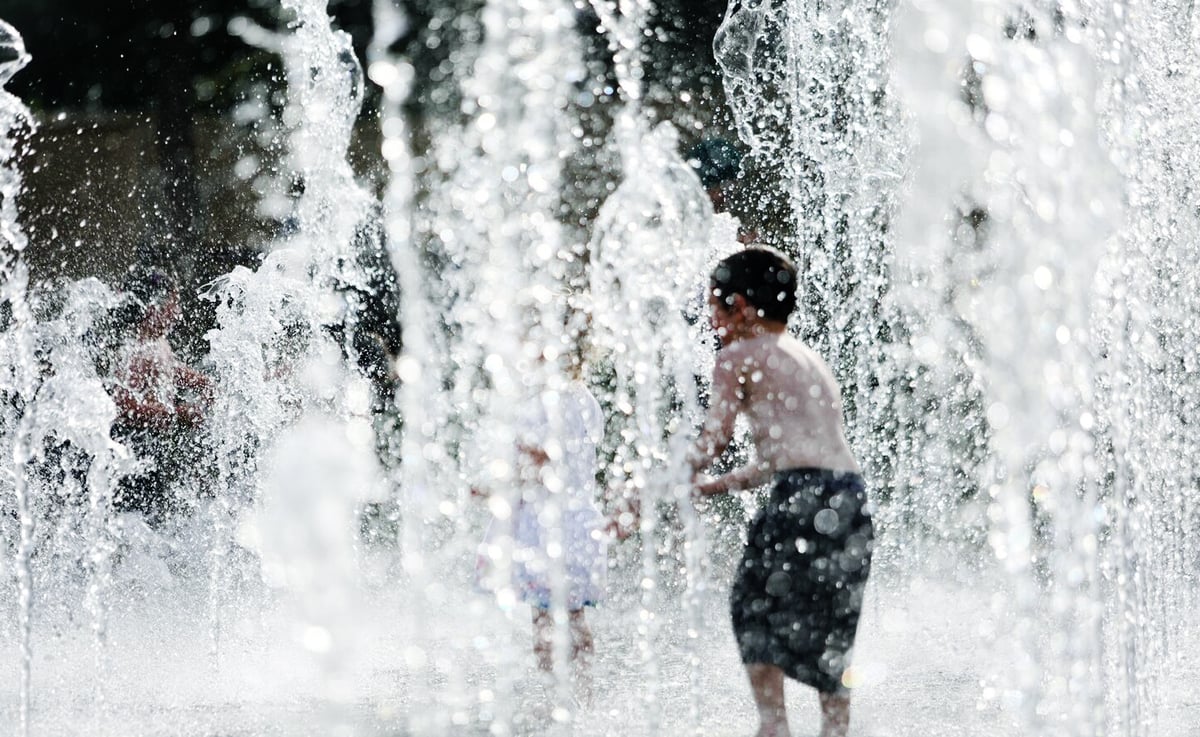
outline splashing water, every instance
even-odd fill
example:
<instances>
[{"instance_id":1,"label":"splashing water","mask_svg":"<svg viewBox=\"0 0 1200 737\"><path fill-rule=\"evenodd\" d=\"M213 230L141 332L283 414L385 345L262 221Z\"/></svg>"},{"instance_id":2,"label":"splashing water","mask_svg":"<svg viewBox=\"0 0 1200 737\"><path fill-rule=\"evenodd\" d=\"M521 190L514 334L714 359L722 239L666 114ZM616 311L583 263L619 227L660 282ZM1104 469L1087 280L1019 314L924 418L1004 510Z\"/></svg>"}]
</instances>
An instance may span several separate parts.
<instances>
[{"instance_id":1,"label":"splashing water","mask_svg":"<svg viewBox=\"0 0 1200 737\"><path fill-rule=\"evenodd\" d=\"M910 259L918 275L931 273L931 258L955 266L940 269L941 290L954 292L958 314L975 336L992 452L986 467L990 548L1013 582L1015 600L998 603L1013 625L995 636L1021 644L1016 666L998 678L998 690L1028 730L1052 729L1072 734L1149 733L1154 700L1147 685L1157 679L1162 643L1170 641L1170 613L1192 599L1186 588L1169 597L1153 589L1170 578L1171 560L1190 545L1187 532L1177 527L1162 537L1151 532L1155 515L1188 517L1179 492L1195 485L1190 473L1143 443L1151 437L1181 438L1188 392L1185 371L1167 394L1142 378L1185 356L1188 349L1165 336L1180 314L1139 315L1140 291L1174 290L1173 280L1139 255L1152 249L1171 259L1170 242L1145 224L1163 217L1142 199L1149 190L1168 200L1178 184L1132 163L1146 155L1144 106L1161 104L1156 59L1127 52L1123 37L1150 39L1169 22L1167 13L1066 6L1052 14L998 3L967 10L949 3L912 10L896 34L912 40L911 28L923 28L922 41L901 48L897 65L915 110L944 110L944 116L916 115L918 191L939 195L914 204L903 242L924 244ZM933 234L921 206L940 200L983 215L984 221ZM1169 395L1185 404L1163 406L1151 424L1139 405L1162 402ZM948 74L966 79L968 94L953 99ZM1159 333L1151 354L1146 353L1146 332ZM924 329L935 336L945 329L931 323ZM1139 91L1134 80L1144 76L1150 83Z\"/></svg>"},{"instance_id":2,"label":"splashing water","mask_svg":"<svg viewBox=\"0 0 1200 737\"><path fill-rule=\"evenodd\" d=\"M258 269L238 268L206 288L218 311L205 365L216 387L199 450L213 480L178 524L155 527L113 508L118 481L145 463L110 435L118 411L107 391L99 336L122 296L93 280L29 288L14 147L33 119L18 99L0 91L0 223L5 320L0 350L5 583L0 640L18 665L12 697L0 704L21 734L647 734L745 733L754 714L723 614L719 515L689 506L683 462L712 360L699 299L713 261L735 248L736 226L713 209L678 149L678 133L643 110L648 2L592 3L610 44L621 105L610 132L622 175L584 235L564 224L565 161L576 148L577 87L586 79L573 4L551 0L483 3L478 34L454 55L462 106L450 117L413 120L414 65L393 50L411 29L399 2L377 0L367 76L383 89L382 127L389 186L380 204L355 181L346 157L363 94L363 76L346 34L332 30L324 0L283 0L292 24L278 34L239 20L231 30L281 58L289 91L281 135L282 172L264 206L287 220ZM797 257L804 276L795 330L829 359L843 385L849 430L879 506L880 547L854 668L855 730L870 734L1185 734L1195 713L1160 720L1182 701L1167 675L1193 663L1197 476L1195 320L1200 308L1194 183L1198 33L1191 4L775 0L731 3L714 45L735 122L752 164L774 171L788 214L767 237ZM611 549L610 600L589 615L597 637L592 704L580 703L563 654L569 645L563 556L549 554L558 677L540 681L530 654L530 615L510 586L486 594L471 590L479 543L489 522L501 532L486 553L505 581L513 560L519 441L527 408L583 379L607 412L599 496L610 507L641 500L641 529ZM356 363L359 308L377 287L362 254L383 250L399 285L403 346L392 367L400 389L380 409ZM0 84L28 62L17 32L0 25ZM381 509L395 535L380 544L361 534L368 508ZM552 529L571 508L551 492L543 513ZM81 642L94 654L85 666L68 655ZM813 707L790 697L801 720L816 717ZM400 416L396 440L380 417Z\"/></svg>"},{"instance_id":3,"label":"splashing water","mask_svg":"<svg viewBox=\"0 0 1200 737\"><path fill-rule=\"evenodd\" d=\"M1157 590L1190 538L1176 523L1161 537L1157 517L1190 519L1193 475L1133 438L1182 439L1190 392L1185 344L1168 339L1170 327L1192 311L1192 297L1172 300L1183 312L1146 314L1146 295L1175 290L1181 276L1167 277L1145 257L1152 252L1174 259L1164 222L1179 223L1178 215L1158 214L1144 196L1170 203L1178 186L1169 174L1133 163L1178 156L1155 130L1159 100L1175 99L1167 59L1189 58L1176 22L1192 28L1191 16L1118 4L1058 4L1052 14L1021 3L912 2L892 10L889 3L790 3L734 4L717 40L743 138L756 152L785 162L807 290L819 299L800 330L825 347L852 393L857 438L888 498L881 511L897 542L916 542L891 554L913 566L930 553L928 543L967 523L985 535L992 556L976 564L1010 593L993 599L995 623L986 637L1016 649L986 676L981 708L1001 707L1025 733L1149 734L1154 703L1150 690L1173 634L1170 615L1192 600L1189 590ZM904 174L912 191L898 205L894 187L867 189L865 183L898 180ZM906 436L890 447L879 447L889 422ZM903 120L893 109L895 98L910 112ZM1148 425L1144 405L1160 406ZM894 145L904 158L880 155Z\"/></svg>"},{"instance_id":4,"label":"splashing water","mask_svg":"<svg viewBox=\"0 0 1200 737\"><path fill-rule=\"evenodd\" d=\"M19 100L5 90L0 90L0 125L4 126L0 154L0 232L3 237L3 262L0 273L8 315L3 352L6 358L4 388L10 396L29 401L36 391L36 366L27 300L28 272L22 256L27 240L18 223L16 200L22 188L21 175L15 167L15 144L24 127L33 125L32 115ZM22 734L28 734L32 649L32 623L33 589L31 558L33 553L34 515L28 479L28 469L36 451L32 448L33 422L28 412L19 413L14 408L6 413L6 458L11 458L11 482L19 533L14 560L18 591L18 621L21 661L19 728ZM5 22L0 27L0 81L7 83L29 60L20 34Z\"/></svg>"},{"instance_id":5,"label":"splashing water","mask_svg":"<svg viewBox=\"0 0 1200 737\"><path fill-rule=\"evenodd\" d=\"M295 640L323 665L329 698L336 703L352 699L344 668L363 644L359 625L358 518L364 505L381 497L382 484L374 450L369 387L343 357L354 358L356 323L352 295L371 289L358 258L372 213L370 196L356 183L346 157L363 94L363 75L347 33L332 30L325 0L285 1L282 7L295 15L288 33L276 35L243 21L235 28L248 42L281 55L290 95L282 118L288 125L285 164L291 182L300 184L287 231L256 272L240 268L208 290L218 304L218 329L208 336L213 368L225 390L219 394L210 428L226 493L219 495L214 510L213 605L223 592L221 564L243 545L259 555L264 583L293 599ZM331 325L342 328L343 345L331 340Z\"/></svg>"}]
</instances>

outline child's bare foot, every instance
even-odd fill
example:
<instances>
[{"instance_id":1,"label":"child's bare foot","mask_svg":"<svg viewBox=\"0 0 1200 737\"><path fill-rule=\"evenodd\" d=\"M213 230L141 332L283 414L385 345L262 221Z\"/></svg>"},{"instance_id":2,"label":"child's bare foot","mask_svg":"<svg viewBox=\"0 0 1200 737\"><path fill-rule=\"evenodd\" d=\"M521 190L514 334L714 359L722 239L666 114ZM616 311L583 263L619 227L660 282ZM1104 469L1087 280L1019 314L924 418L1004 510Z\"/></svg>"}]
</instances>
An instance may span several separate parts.
<instances>
[{"instance_id":1,"label":"child's bare foot","mask_svg":"<svg viewBox=\"0 0 1200 737\"><path fill-rule=\"evenodd\" d=\"M776 666L758 663L751 663L746 666L759 715L760 727L755 737L791 737L784 698L784 672Z\"/></svg>"},{"instance_id":2,"label":"child's bare foot","mask_svg":"<svg viewBox=\"0 0 1200 737\"><path fill-rule=\"evenodd\" d=\"M822 714L822 725L820 737L846 737L848 733L850 714L850 700L848 696L836 694L826 694L822 693L819 697Z\"/></svg>"},{"instance_id":3,"label":"child's bare foot","mask_svg":"<svg viewBox=\"0 0 1200 737\"><path fill-rule=\"evenodd\" d=\"M784 723L762 724L755 737L791 737L791 733L785 721Z\"/></svg>"},{"instance_id":4,"label":"child's bare foot","mask_svg":"<svg viewBox=\"0 0 1200 737\"><path fill-rule=\"evenodd\" d=\"M572 675L573 693L578 709L590 709L594 704L594 688L592 674L590 668L586 667L577 667Z\"/></svg>"},{"instance_id":5,"label":"child's bare foot","mask_svg":"<svg viewBox=\"0 0 1200 737\"><path fill-rule=\"evenodd\" d=\"M569 628L571 645L570 656L575 696L581 706L590 707L592 700L592 684L591 669L595 651L594 638L586 619L583 609L569 611Z\"/></svg>"}]
</instances>

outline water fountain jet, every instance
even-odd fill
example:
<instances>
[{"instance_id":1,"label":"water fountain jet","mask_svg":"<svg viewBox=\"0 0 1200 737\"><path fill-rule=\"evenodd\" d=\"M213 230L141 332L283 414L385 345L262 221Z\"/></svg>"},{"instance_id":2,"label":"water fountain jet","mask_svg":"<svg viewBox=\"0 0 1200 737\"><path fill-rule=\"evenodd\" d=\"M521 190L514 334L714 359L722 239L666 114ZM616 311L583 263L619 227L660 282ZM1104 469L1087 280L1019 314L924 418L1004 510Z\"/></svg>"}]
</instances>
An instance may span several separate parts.
<instances>
[{"instance_id":1,"label":"water fountain jet","mask_svg":"<svg viewBox=\"0 0 1200 737\"><path fill-rule=\"evenodd\" d=\"M108 504L125 460L107 433L112 409L86 350L88 327L114 295L93 283L71 284L62 307L43 319L26 293L11 134L3 137L4 292L12 311L3 339L5 405L5 647L19 671L2 710L29 733L115 732L131 712L142 734L277 731L429 734L538 732L722 734L748 719L747 699L723 620L719 561L705 560L700 517L673 511L685 490L678 463L697 411L693 388L707 358L686 319L710 261L735 233L712 214L670 128L650 126L642 101L645 3L595 3L618 51L615 144L624 174L581 242L559 220L576 85L584 79L571 5L486 3L480 42L461 51L461 110L415 155L411 62L394 52L407 23L390 0L378 0L369 76L385 89L383 157L390 177L381 215L389 258L402 286L398 469L376 467L367 388L325 327L355 324L345 288L366 286L353 255L375 203L355 184L345 157L362 81L322 3L290 1L297 25L281 35L239 24L242 38L281 54L291 90L284 169L304 180L292 223L257 269L237 269L210 287L219 325L209 336L209 369L221 384L206 437L219 492L198 506L190 529L153 535L141 550ZM1189 341L1198 308L1190 131L1196 121L1194 18L1179 7L1060 2L1055 13L1008 2L734 2L716 44L745 147L775 166L795 219L779 240L806 264L805 311L794 326L830 357L847 389L854 438L880 499L881 549L854 678L864 733L1142 734L1184 732L1190 718L1154 720L1157 705L1180 703L1165 676L1172 663L1191 663L1185 614L1194 606L1194 434L1196 363ZM508 480L517 406L535 385L555 386L562 374L528 367L579 339L579 312L589 317L597 377L613 413L606 478L640 493L649 508L633 562L615 570L634 584L598 615L600 705L580 710L557 683L544 696L528 686L526 612L470 590L470 567L488 512L468 498L470 479ZM54 488L33 472L51 429L90 459L76 547L45 540ZM355 521L380 484L397 511L395 544L374 548L359 537ZM74 631L54 598L85 603L87 640L99 654L94 670L72 663L52 631ZM0 76L6 81L24 62L16 34L0 35ZM192 654L190 677L168 673L151 651L175 646ZM7 92L0 100L5 125L20 127L29 115ZM332 717L316 726L286 719L294 711ZM82 426L64 422L64 406L86 409ZM137 558L160 564L157 579L136 570ZM87 560L80 576L58 569L65 560ZM300 700L279 695L281 682L300 689ZM366 634L371 646L342 645Z\"/></svg>"}]
</instances>

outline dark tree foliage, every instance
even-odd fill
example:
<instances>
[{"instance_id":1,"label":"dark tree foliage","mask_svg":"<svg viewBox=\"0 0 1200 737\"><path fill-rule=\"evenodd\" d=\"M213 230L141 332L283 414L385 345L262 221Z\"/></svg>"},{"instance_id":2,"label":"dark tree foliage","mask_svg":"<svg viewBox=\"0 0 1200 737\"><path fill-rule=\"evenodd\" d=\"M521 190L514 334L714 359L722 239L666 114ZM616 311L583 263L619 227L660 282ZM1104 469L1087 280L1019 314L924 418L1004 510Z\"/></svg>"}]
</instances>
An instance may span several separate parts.
<instances>
[{"instance_id":1,"label":"dark tree foliage","mask_svg":"<svg viewBox=\"0 0 1200 737\"><path fill-rule=\"evenodd\" d=\"M717 88L720 83L720 75L713 54L713 38L724 16L727 2L723 0L662 0L654 6L650 27L652 38L647 38L648 52L651 62L648 68L650 83L668 87Z\"/></svg>"},{"instance_id":2,"label":"dark tree foliage","mask_svg":"<svg viewBox=\"0 0 1200 737\"><path fill-rule=\"evenodd\" d=\"M197 244L196 216L203 206L194 125L197 116L224 114L230 93L253 67L252 60L261 53L227 31L231 19L242 15L270 28L280 23L278 2L263 0L134 0L100 4L78 0L0 0L0 16L21 31L34 62L10 83L9 88L36 111L62 110L145 113L155 126L154 142L161 171L167 212L163 213L165 226L156 256L167 266ZM369 1L331 2L331 11L363 47L370 35Z\"/></svg>"},{"instance_id":3,"label":"dark tree foliage","mask_svg":"<svg viewBox=\"0 0 1200 737\"><path fill-rule=\"evenodd\" d=\"M192 109L204 107L214 99L214 87L224 82L247 59L257 52L226 31L230 19L245 16L269 27L280 22L276 0L130 0L100 4L83 0L0 0L0 16L20 30L35 62L12 82L9 89L36 109L71 109L140 110L157 105L182 104ZM361 50L370 39L370 0L334 0L329 7L338 24L350 32Z\"/></svg>"},{"instance_id":4,"label":"dark tree foliage","mask_svg":"<svg viewBox=\"0 0 1200 737\"><path fill-rule=\"evenodd\" d=\"M200 283L252 257L246 246L215 241L206 228L207 199L225 172L205 169L197 139L197 120L223 118L253 91L280 86L277 60L228 32L232 20L243 17L267 28L280 28L288 21L277 0L120 0L106 4L87 0L0 0L0 16L21 32L34 61L10 82L7 88L44 116L54 112L130 115L153 130L151 155L162 176L145 186L162 188L162 211L154 211L151 252L137 254ZM647 18L644 68L650 112L668 118L681 90L688 90L695 99L720 100L719 77L712 54L712 38L725 12L725 0L660 0ZM460 50L480 41L480 10L487 0L403 0L412 26L395 50L413 61L418 82L411 108L419 138L425 118L460 115L459 83L466 72ZM615 97L611 50L588 0L576 0L576 27L583 39L597 104L581 119L595 143L582 151L576 179L565 194L579 227L586 228L590 214L607 193L604 176L597 176L611 112L621 101ZM330 0L328 8L335 24L352 35L358 55L364 62L373 31L372 0ZM375 124L378 90L370 85L361 118L365 129ZM685 142L702 134L685 130ZM202 254L202 262L189 260L189 254Z\"/></svg>"},{"instance_id":5,"label":"dark tree foliage","mask_svg":"<svg viewBox=\"0 0 1200 737\"><path fill-rule=\"evenodd\" d=\"M278 0L131 0L100 4L83 0L0 0L0 17L18 28L36 62L11 83L10 90L36 109L68 109L143 110L146 106L200 108L211 104L220 86L256 52L226 31L230 19L246 16L268 27L281 22ZM724 14L725 0L661 0L652 11L646 47L650 62L646 67L651 83L674 87L687 80L715 86L718 77L712 55L712 37ZM424 70L433 72L452 50L455 35L483 4L483 0L408 0L413 31L406 40L406 49ZM338 26L351 33L361 54L369 42L372 29L371 0L330 0L329 9ZM596 24L587 2L578 2L581 34L596 36Z\"/></svg>"},{"instance_id":6,"label":"dark tree foliage","mask_svg":"<svg viewBox=\"0 0 1200 737\"><path fill-rule=\"evenodd\" d=\"M199 205L195 146L191 123L199 113L222 114L228 108L231 95L255 68L255 60L263 55L227 31L231 19L245 16L268 28L285 22L277 0L131 0L99 4L85 0L0 0L0 16L20 30L35 61L8 88L36 110L80 110L153 113L158 151L171 208L169 229L181 248L186 246L194 212ZM675 89L711 90L717 87L717 72L712 56L712 37L724 14L725 0L661 0L647 19L646 70L650 98L669 98ZM400 45L418 68L418 107L455 107L453 50L478 38L478 11L484 0L406 0L413 28ZM372 0L330 0L329 10L337 25L352 34L361 59L372 34ZM588 40L594 62L608 63L589 2L577 1L578 30ZM375 107L369 98L363 115L371 115Z\"/></svg>"}]
</instances>

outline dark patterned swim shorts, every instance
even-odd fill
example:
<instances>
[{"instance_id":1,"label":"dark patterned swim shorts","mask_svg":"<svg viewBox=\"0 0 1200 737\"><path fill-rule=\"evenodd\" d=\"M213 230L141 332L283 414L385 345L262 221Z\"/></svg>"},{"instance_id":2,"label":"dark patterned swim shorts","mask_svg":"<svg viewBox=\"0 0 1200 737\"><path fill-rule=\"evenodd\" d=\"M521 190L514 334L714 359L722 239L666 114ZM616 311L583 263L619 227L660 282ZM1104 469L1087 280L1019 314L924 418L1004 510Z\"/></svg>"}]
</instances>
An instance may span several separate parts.
<instances>
[{"instance_id":1,"label":"dark patterned swim shorts","mask_svg":"<svg viewBox=\"0 0 1200 737\"><path fill-rule=\"evenodd\" d=\"M752 521L742 559L731 592L731 616L743 663L760 663L778 666L786 675L828 694L843 691L842 678L853 645L870 567L874 533L863 479L859 474L807 468L778 473L770 499Z\"/></svg>"}]
</instances>

